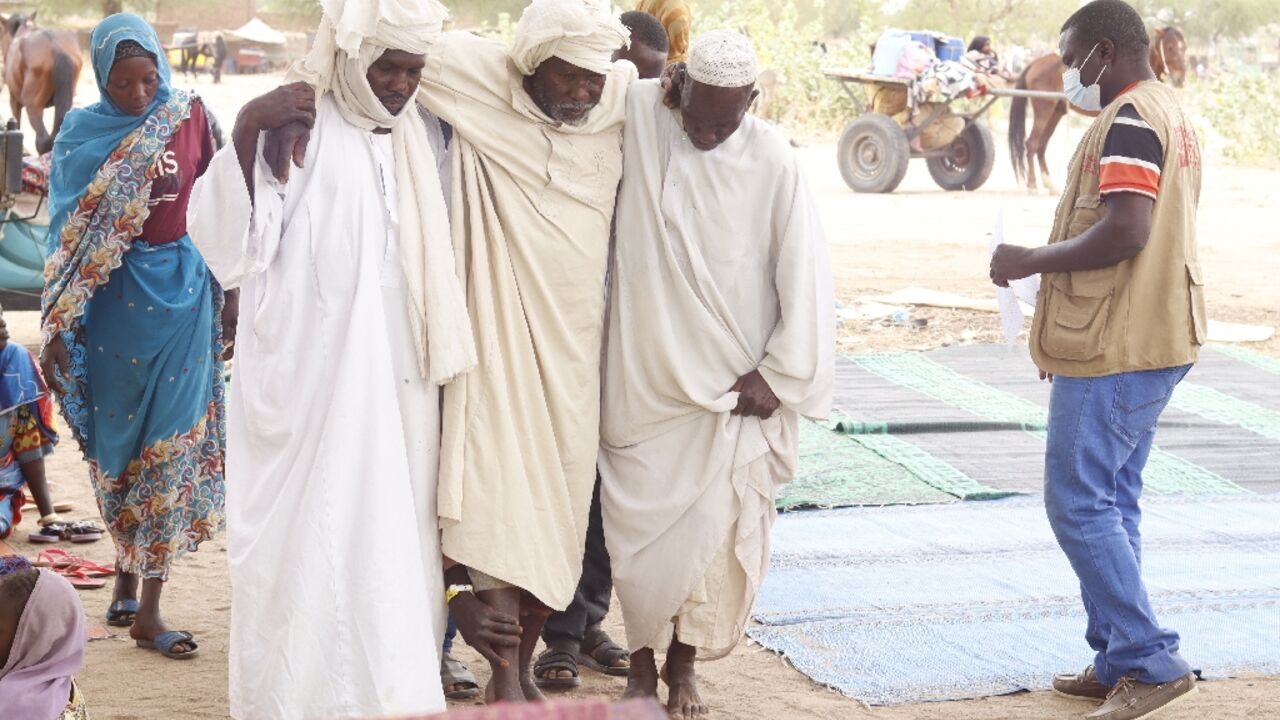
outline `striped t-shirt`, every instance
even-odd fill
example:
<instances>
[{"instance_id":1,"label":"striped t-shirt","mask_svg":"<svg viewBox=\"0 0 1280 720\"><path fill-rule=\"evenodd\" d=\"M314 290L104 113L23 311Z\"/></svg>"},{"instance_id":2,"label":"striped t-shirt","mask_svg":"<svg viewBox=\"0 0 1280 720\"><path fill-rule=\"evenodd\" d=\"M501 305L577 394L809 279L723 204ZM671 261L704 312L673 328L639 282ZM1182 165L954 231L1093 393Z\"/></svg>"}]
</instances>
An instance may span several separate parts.
<instances>
[{"instance_id":1,"label":"striped t-shirt","mask_svg":"<svg viewBox=\"0 0 1280 720\"><path fill-rule=\"evenodd\" d=\"M1100 192L1102 196L1118 192L1132 192L1156 199L1158 195L1164 152L1158 135L1142 118L1133 105L1126 105L1119 110L1106 138L1099 170Z\"/></svg>"}]
</instances>

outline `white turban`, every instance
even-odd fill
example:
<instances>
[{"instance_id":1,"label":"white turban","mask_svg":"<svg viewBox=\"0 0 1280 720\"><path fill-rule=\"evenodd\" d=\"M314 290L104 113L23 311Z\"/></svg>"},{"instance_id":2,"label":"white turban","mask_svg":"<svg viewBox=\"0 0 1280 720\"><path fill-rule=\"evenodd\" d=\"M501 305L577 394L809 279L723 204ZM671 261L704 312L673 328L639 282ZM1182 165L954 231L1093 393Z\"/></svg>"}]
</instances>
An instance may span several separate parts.
<instances>
[{"instance_id":1,"label":"white turban","mask_svg":"<svg viewBox=\"0 0 1280 720\"><path fill-rule=\"evenodd\" d=\"M352 60L371 52L370 66L387 49L399 50L413 54L425 54L431 45L440 35L448 10L436 0L321 0L323 14L311 52L294 70L293 74L315 86L319 95L332 90L340 52Z\"/></svg>"},{"instance_id":2,"label":"white turban","mask_svg":"<svg viewBox=\"0 0 1280 720\"><path fill-rule=\"evenodd\" d=\"M458 277L445 204L433 152L413 96L396 115L391 115L366 80L369 69L388 49L423 56L439 36L448 12L437 0L322 0L323 15L312 51L303 62L295 66L289 80L302 79L315 86L317 98L331 92L345 121L366 130L390 129L395 159L401 264L407 287L407 298L421 377L441 385L476 366L477 354L461 282Z\"/></svg>"},{"instance_id":3,"label":"white turban","mask_svg":"<svg viewBox=\"0 0 1280 720\"><path fill-rule=\"evenodd\" d=\"M606 0L533 0L523 13L518 23L510 52L511 59L521 74L529 76L547 59L554 57L591 72L606 74L611 67L613 53L629 45L629 31L615 14Z\"/></svg>"},{"instance_id":4,"label":"white turban","mask_svg":"<svg viewBox=\"0 0 1280 720\"><path fill-rule=\"evenodd\" d=\"M757 78L757 60L750 40L742 34L727 30L715 30L698 36L692 44L686 70L688 77L704 85L728 88L739 88L754 84Z\"/></svg>"}]
</instances>

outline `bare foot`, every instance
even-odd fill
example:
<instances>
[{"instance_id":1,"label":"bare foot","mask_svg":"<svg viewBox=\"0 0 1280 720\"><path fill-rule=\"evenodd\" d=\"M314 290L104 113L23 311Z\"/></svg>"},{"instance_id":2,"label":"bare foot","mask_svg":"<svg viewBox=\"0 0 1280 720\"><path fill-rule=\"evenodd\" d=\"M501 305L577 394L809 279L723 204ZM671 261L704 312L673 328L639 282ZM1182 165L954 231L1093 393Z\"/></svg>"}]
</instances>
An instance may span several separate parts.
<instances>
[{"instance_id":1,"label":"bare foot","mask_svg":"<svg viewBox=\"0 0 1280 720\"><path fill-rule=\"evenodd\" d=\"M673 641L661 671L661 677L670 690L666 709L671 717L684 719L705 716L708 711L701 698L697 688L694 664L696 650L690 646Z\"/></svg>"},{"instance_id":2,"label":"bare foot","mask_svg":"<svg viewBox=\"0 0 1280 720\"><path fill-rule=\"evenodd\" d=\"M631 659L627 685L623 695L623 699L642 698L650 698L658 701L658 675L654 653L653 649L645 648L631 654Z\"/></svg>"},{"instance_id":3,"label":"bare foot","mask_svg":"<svg viewBox=\"0 0 1280 720\"><path fill-rule=\"evenodd\" d=\"M117 564L116 569L116 578L114 584L112 602L124 600L138 600L138 578L136 574L126 573Z\"/></svg>"},{"instance_id":4,"label":"bare foot","mask_svg":"<svg viewBox=\"0 0 1280 720\"><path fill-rule=\"evenodd\" d=\"M510 688L506 687L506 683L500 683L496 680L492 680L485 686L484 699L486 705L492 705L502 702L506 702L521 703L527 701L518 683L513 693ZM500 689L499 685L505 686Z\"/></svg>"},{"instance_id":5,"label":"bare foot","mask_svg":"<svg viewBox=\"0 0 1280 720\"><path fill-rule=\"evenodd\" d=\"M532 672L526 672L522 675L521 682L521 687L524 699L529 702L543 702L546 698L537 686Z\"/></svg>"}]
</instances>

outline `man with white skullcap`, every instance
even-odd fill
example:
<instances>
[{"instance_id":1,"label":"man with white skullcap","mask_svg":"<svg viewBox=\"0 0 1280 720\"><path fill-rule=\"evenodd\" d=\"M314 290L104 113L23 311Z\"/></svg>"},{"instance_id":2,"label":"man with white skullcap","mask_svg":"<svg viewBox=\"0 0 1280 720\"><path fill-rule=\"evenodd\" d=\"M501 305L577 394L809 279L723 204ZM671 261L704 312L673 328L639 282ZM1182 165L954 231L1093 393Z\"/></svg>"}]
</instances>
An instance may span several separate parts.
<instances>
[{"instance_id":1,"label":"man with white skullcap","mask_svg":"<svg viewBox=\"0 0 1280 720\"><path fill-rule=\"evenodd\" d=\"M824 417L830 410L834 344L833 296L826 244L817 212L789 143L774 127L745 113L755 94L756 58L746 37L718 30L695 39L686 68L677 66L664 107L664 90L655 82L636 83L629 93L624 145L627 160L619 195L604 366L600 469L605 534L632 655L628 696L657 696L659 676L654 650L667 651L661 677L669 687L668 710L676 717L703 715L707 709L695 685L694 660L726 656L740 640L756 593L767 570L775 491L795 475L799 416Z\"/></svg>"},{"instance_id":2,"label":"man with white skullcap","mask_svg":"<svg viewBox=\"0 0 1280 720\"><path fill-rule=\"evenodd\" d=\"M439 675L444 599L436 501L440 430L440 386L473 369L477 356L452 245L437 159L446 152L442 125L413 102L430 45L439 37L446 10L433 0L327 0L315 47L296 73L311 83L286 86L248 103L236 122L233 145L220 152L195 187L188 212L191 233L217 279L227 288L243 287L235 383L231 383L227 462L228 557L233 589L230 655L230 713L241 720L426 715L445 708ZM286 183L273 177L259 148L259 134L300 116L308 121L315 139ZM517 619L509 617L506 634L514 645Z\"/></svg>"}]
</instances>

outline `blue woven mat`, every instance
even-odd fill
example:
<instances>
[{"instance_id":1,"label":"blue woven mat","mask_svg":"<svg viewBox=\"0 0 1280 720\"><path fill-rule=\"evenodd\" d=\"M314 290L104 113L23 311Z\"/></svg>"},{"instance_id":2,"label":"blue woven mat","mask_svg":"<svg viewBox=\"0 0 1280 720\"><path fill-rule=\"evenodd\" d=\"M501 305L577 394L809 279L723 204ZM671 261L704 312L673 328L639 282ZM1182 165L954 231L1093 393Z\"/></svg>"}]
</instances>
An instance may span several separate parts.
<instances>
[{"instance_id":1,"label":"blue woven mat","mask_svg":"<svg viewBox=\"0 0 1280 720\"><path fill-rule=\"evenodd\" d=\"M864 508L787 514L779 518L773 533L773 566L757 601L751 638L786 656L793 666L816 681L874 705L958 699L1047 687L1053 673L1083 668L1092 658L1083 636L1085 621L1074 576L1052 536L1039 498L1016 498L989 502L912 507ZM1272 494L1207 497L1153 497L1144 501L1144 574L1161 623L1181 632L1183 657L1211 677L1242 671L1280 673L1280 497Z\"/></svg>"}]
</instances>

